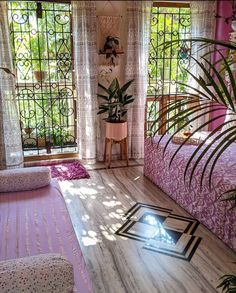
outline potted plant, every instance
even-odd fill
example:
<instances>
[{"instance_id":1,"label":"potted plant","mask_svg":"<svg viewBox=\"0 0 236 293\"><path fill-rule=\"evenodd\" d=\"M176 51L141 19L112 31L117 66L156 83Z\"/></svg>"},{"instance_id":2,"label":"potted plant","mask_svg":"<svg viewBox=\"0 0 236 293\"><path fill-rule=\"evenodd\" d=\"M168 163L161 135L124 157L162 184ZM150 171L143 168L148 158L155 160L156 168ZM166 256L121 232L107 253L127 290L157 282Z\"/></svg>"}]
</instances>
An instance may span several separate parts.
<instances>
[{"instance_id":1,"label":"potted plant","mask_svg":"<svg viewBox=\"0 0 236 293\"><path fill-rule=\"evenodd\" d=\"M118 53L122 53L123 52L119 52L119 41L118 37L108 36L107 36L105 41L103 50L100 50L99 54L104 54L106 55L106 59L110 58L110 61L111 65L115 66L115 58L119 57L118 56Z\"/></svg>"},{"instance_id":2,"label":"potted plant","mask_svg":"<svg viewBox=\"0 0 236 293\"><path fill-rule=\"evenodd\" d=\"M37 136L36 134L37 138L37 143L38 147L45 147L46 143L46 133L44 129L38 128L37 131Z\"/></svg>"},{"instance_id":3,"label":"potted plant","mask_svg":"<svg viewBox=\"0 0 236 293\"><path fill-rule=\"evenodd\" d=\"M36 35L29 41L31 42L31 46L32 62L33 72L35 79L39 82L45 81L47 73L45 70L45 51L46 53L45 43L46 41L44 36L43 33L41 34Z\"/></svg>"},{"instance_id":4,"label":"potted plant","mask_svg":"<svg viewBox=\"0 0 236 293\"><path fill-rule=\"evenodd\" d=\"M126 93L127 89L128 89L134 80L130 80L121 87L117 78L115 78L111 83L108 88L99 83L98 82L98 86L107 94L106 95L100 94L96 95L106 101L104 103L100 104L99 108L99 112L97 114L107 113L107 117L105 118L106 124L106 138L115 139L113 140L119 141L127 137L127 121L124 120L124 117L127 112L126 106L134 101L133 96Z\"/></svg>"},{"instance_id":5,"label":"potted plant","mask_svg":"<svg viewBox=\"0 0 236 293\"><path fill-rule=\"evenodd\" d=\"M35 128L33 128L29 126L30 127L26 127L25 126L24 131L29 137L31 135L34 129Z\"/></svg>"},{"instance_id":6,"label":"potted plant","mask_svg":"<svg viewBox=\"0 0 236 293\"><path fill-rule=\"evenodd\" d=\"M48 144L46 143L49 142L52 144L54 143L54 140L52 130L47 127L47 126L42 123L37 124L36 133L37 143L38 147L44 147Z\"/></svg>"}]
</instances>

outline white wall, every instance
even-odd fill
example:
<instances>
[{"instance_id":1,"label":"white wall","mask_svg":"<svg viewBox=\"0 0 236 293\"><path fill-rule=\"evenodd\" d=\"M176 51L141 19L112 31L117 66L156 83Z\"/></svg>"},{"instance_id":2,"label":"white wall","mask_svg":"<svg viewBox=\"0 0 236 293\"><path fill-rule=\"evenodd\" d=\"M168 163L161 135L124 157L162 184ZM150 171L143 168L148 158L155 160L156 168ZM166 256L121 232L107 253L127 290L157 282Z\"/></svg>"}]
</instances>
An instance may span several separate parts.
<instances>
[{"instance_id":1,"label":"white wall","mask_svg":"<svg viewBox=\"0 0 236 293\"><path fill-rule=\"evenodd\" d=\"M98 70L100 74L98 75L98 79L102 84L106 83L102 77L101 70L109 72L111 68L113 73L106 75L111 81L114 77L118 77L118 78L122 84L124 82L125 62L126 47L127 33L126 8L126 1L96 1L97 9L97 16L121 16L120 37L120 44L124 50L124 54L119 55L118 61L118 65L114 67L112 66L107 66L101 65L103 62L102 58L105 58L105 55L99 55L99 66ZM103 48L104 40L102 40L100 32L99 23L98 18L97 21L98 29L97 27L98 35L97 41L98 45L98 51Z\"/></svg>"}]
</instances>

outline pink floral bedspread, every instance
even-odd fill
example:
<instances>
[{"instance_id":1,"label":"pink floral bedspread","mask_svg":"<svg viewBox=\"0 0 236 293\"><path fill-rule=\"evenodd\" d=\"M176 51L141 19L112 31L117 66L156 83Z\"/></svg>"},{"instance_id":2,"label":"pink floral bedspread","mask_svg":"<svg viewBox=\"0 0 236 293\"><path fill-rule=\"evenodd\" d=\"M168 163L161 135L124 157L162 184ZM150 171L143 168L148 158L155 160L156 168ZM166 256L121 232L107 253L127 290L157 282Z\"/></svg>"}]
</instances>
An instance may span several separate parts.
<instances>
[{"instance_id":1,"label":"pink floral bedspread","mask_svg":"<svg viewBox=\"0 0 236 293\"><path fill-rule=\"evenodd\" d=\"M51 185L36 190L23 192L0 193L0 260L5 260L34 255L48 253L58 253L64 255L73 265L74 270L75 286L74 292L85 293L92 292L91 282L89 278L81 250L78 242L62 195L55 180Z\"/></svg>"},{"instance_id":2,"label":"pink floral bedspread","mask_svg":"<svg viewBox=\"0 0 236 293\"><path fill-rule=\"evenodd\" d=\"M192 183L191 188L184 184L184 170L188 160L197 146L191 145L187 145L182 148L175 158L170 168L169 167L170 158L180 145L170 143L163 159L163 149L169 136L165 136L157 148L157 143L160 137L146 138L145 143L144 176L146 176L172 198L182 207L207 227L230 247L236 251L236 210L229 210L232 204L228 202L223 202L219 200L220 195L227 190L236 187L236 142L224 152L217 163L213 173L212 189L209 188L208 179L204 180L203 189L200 188L200 175L203 168L203 161L195 171ZM204 161L208 158L206 154ZM209 168L207 172L209 175Z\"/></svg>"}]
</instances>

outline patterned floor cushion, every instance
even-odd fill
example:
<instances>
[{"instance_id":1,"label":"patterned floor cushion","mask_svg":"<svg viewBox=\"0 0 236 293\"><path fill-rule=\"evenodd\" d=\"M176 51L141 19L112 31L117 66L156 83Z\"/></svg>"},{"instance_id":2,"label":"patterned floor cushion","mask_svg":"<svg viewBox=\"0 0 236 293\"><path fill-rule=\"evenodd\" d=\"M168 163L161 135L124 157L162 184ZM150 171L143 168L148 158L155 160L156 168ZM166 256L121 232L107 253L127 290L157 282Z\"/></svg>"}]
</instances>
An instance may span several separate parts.
<instances>
[{"instance_id":1,"label":"patterned floor cushion","mask_svg":"<svg viewBox=\"0 0 236 293\"><path fill-rule=\"evenodd\" d=\"M51 175L50 170L46 167L30 167L26 168L22 168L3 170L0 171L0 192L8 192L21 191L32 190L40 188L49 185L51 180Z\"/></svg>"},{"instance_id":2,"label":"patterned floor cushion","mask_svg":"<svg viewBox=\"0 0 236 293\"><path fill-rule=\"evenodd\" d=\"M0 263L0 292L5 293L9 292L13 293L20 292L28 293L32 292L37 293L46 293L50 292L57 293L68 293L73 291L74 281L72 264L65 258L57 254L40 254L42 255L31 256L17 259L2 261Z\"/></svg>"}]
</instances>

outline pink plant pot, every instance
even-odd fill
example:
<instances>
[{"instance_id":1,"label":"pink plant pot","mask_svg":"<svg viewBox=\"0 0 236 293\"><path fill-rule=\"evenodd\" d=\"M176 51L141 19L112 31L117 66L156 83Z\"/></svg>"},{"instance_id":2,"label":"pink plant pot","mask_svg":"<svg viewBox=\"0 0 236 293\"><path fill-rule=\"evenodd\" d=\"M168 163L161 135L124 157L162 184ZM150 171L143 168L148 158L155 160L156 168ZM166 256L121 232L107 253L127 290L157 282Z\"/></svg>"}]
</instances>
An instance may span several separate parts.
<instances>
[{"instance_id":1,"label":"pink plant pot","mask_svg":"<svg viewBox=\"0 0 236 293\"><path fill-rule=\"evenodd\" d=\"M114 123L106 122L106 138L113 139L117 141L123 140L123 139L127 137L127 122L125 121L126 122Z\"/></svg>"}]
</instances>

